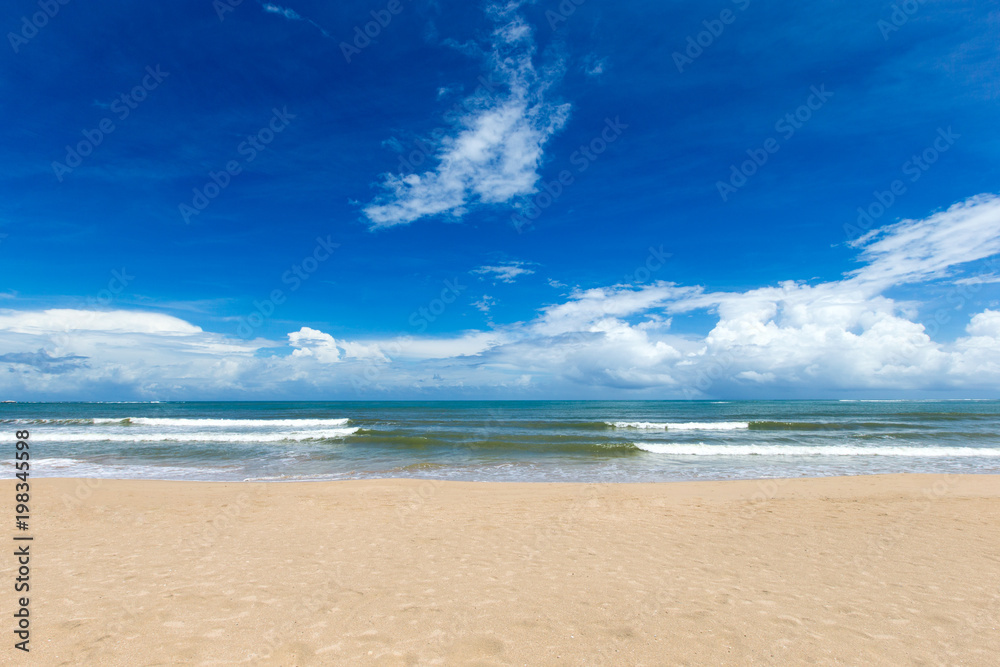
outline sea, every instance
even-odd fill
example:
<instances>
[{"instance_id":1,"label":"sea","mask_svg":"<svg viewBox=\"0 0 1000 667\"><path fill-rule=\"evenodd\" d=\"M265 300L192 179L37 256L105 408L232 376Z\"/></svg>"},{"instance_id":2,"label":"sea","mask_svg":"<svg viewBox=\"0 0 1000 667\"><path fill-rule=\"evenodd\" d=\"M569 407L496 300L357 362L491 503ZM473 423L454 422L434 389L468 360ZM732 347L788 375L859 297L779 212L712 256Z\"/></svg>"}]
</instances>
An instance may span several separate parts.
<instances>
[{"instance_id":1,"label":"sea","mask_svg":"<svg viewBox=\"0 0 1000 667\"><path fill-rule=\"evenodd\" d=\"M477 481L557 482L654 482L899 473L1000 473L1000 400L928 401L609 401L317 402L0 403L0 433L13 444L17 430L29 430L31 475L48 477L279 482L379 478L420 478Z\"/></svg>"}]
</instances>

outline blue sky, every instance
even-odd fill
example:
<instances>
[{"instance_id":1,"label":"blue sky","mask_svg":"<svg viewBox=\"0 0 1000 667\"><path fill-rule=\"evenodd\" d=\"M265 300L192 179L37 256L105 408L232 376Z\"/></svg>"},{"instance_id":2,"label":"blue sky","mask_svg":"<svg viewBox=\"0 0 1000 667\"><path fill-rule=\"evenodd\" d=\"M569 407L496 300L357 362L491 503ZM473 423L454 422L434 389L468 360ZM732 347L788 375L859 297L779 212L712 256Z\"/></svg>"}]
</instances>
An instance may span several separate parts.
<instances>
[{"instance_id":1,"label":"blue sky","mask_svg":"<svg viewBox=\"0 0 1000 667\"><path fill-rule=\"evenodd\" d=\"M0 391L13 398L672 398L790 396L994 396L1000 380L998 286L1000 140L999 10L990 2L690 3L522 2L178 2L161 5L8 2L0 79L0 263Z\"/></svg>"}]
</instances>

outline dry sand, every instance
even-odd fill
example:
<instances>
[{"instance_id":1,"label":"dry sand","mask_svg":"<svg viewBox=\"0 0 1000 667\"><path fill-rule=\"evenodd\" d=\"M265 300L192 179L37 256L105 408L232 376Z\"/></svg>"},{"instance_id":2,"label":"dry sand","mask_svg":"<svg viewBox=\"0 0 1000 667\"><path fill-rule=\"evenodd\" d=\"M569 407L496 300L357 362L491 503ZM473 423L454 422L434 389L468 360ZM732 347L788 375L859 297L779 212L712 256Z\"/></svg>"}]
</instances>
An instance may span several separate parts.
<instances>
[{"instance_id":1,"label":"dry sand","mask_svg":"<svg viewBox=\"0 0 1000 667\"><path fill-rule=\"evenodd\" d=\"M262 664L628 665L871 664L997 664L1000 646L1000 476L895 475L758 482L713 482L615 485L451 483L406 480L273 484L33 479L32 483L31 663L45 665ZM12 647L14 558L2 558L3 662L28 664ZM13 512L13 482L0 483Z\"/></svg>"}]
</instances>

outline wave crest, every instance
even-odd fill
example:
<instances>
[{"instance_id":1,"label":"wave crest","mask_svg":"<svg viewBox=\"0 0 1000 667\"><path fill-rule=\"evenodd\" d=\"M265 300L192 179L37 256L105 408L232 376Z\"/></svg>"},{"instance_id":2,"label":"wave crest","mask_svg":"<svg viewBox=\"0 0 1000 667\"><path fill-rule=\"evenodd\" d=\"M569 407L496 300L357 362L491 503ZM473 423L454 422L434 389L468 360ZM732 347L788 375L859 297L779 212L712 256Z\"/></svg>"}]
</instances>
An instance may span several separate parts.
<instances>
[{"instance_id":1,"label":"wave crest","mask_svg":"<svg viewBox=\"0 0 1000 667\"><path fill-rule=\"evenodd\" d=\"M246 443L342 439L358 431L360 427L291 432L285 433L153 433L146 434L118 433L73 433L69 434L54 432L32 434L33 441L50 442L125 442L132 443L155 442L213 442Z\"/></svg>"},{"instance_id":2,"label":"wave crest","mask_svg":"<svg viewBox=\"0 0 1000 667\"><path fill-rule=\"evenodd\" d=\"M681 456L729 456L733 457L750 456L871 456L929 458L979 457L1000 458L1000 448L950 447L924 447L902 446L866 447L840 445L820 446L770 445L708 445L704 443L645 443L635 442L634 446L639 449L651 453Z\"/></svg>"}]
</instances>

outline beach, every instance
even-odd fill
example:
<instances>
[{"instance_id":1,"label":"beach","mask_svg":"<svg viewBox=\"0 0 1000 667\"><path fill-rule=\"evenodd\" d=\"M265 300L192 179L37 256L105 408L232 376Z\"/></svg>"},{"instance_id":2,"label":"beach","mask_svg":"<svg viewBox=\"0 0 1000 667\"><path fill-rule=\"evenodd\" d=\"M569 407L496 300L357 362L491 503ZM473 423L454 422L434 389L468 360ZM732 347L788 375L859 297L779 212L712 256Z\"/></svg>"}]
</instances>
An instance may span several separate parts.
<instances>
[{"instance_id":1,"label":"beach","mask_svg":"<svg viewBox=\"0 0 1000 667\"><path fill-rule=\"evenodd\" d=\"M653 484L503 483L397 479L286 483L248 483L90 479L32 479L31 664L509 665L574 664L993 664L1000 651L1000 477L992 475L903 474L821 478L685 482ZM0 578L12 582L16 566L9 555L0 562ZM12 593L2 597L2 615L10 620L16 602ZM5 497L14 498L13 480L0 482ZM22 658L8 646L3 662Z\"/></svg>"}]
</instances>

